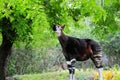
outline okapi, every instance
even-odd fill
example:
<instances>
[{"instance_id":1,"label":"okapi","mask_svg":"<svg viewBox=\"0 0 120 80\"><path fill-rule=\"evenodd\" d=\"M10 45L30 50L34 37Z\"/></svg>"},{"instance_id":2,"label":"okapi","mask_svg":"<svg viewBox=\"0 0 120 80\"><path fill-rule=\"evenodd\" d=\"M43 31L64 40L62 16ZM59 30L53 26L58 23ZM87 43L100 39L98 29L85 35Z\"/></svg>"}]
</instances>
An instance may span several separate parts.
<instances>
[{"instance_id":1,"label":"okapi","mask_svg":"<svg viewBox=\"0 0 120 80\"><path fill-rule=\"evenodd\" d=\"M64 54L67 64L67 65L69 72L70 76L70 80L75 80L75 75L74 77L75 71L75 62L78 61L84 61L89 59L90 58L98 69L99 76L99 80L103 80L102 73L102 51L100 45L96 42L90 39L81 39L65 35L63 32L63 30L65 26L55 25L52 26L53 31L57 33L58 39L61 45L63 52L63 56Z\"/></svg>"}]
</instances>

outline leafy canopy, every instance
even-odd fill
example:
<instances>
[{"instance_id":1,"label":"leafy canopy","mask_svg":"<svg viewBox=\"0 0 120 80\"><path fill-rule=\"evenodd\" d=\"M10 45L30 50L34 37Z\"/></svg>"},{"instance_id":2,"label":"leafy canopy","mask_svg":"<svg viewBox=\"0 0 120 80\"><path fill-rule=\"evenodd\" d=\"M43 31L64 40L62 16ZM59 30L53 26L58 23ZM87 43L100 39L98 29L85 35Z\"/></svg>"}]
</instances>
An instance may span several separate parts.
<instances>
[{"instance_id":1,"label":"leafy canopy","mask_svg":"<svg viewBox=\"0 0 120 80\"><path fill-rule=\"evenodd\" d=\"M64 23L67 27L65 31L65 32L69 33L67 32L73 31L74 28L77 28L78 31L86 28L91 29L94 35L99 36L104 39L107 35L112 33L116 33L120 31L120 7L120 0L76 0L72 1L74 0L1 0L0 5L1 5L0 12L0 21L5 17L9 19L12 24L12 29L16 29L15 30L18 36L17 39L17 41L21 41L28 42L32 40L32 43L37 46L42 45L52 45L56 43L56 39L52 33L51 26L54 24L60 24L64 25ZM84 23L85 25L81 24Z\"/></svg>"}]
</instances>

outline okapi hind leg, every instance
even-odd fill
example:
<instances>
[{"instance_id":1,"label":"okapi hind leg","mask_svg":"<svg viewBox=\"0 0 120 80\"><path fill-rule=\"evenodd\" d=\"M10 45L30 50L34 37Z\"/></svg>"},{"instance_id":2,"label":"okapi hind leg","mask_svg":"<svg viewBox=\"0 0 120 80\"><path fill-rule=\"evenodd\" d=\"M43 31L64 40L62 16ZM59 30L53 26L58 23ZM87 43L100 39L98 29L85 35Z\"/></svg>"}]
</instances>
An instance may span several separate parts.
<instances>
[{"instance_id":1,"label":"okapi hind leg","mask_svg":"<svg viewBox=\"0 0 120 80\"><path fill-rule=\"evenodd\" d=\"M103 80L103 78L102 74L103 68L98 68L99 78L99 80Z\"/></svg>"},{"instance_id":2,"label":"okapi hind leg","mask_svg":"<svg viewBox=\"0 0 120 80\"><path fill-rule=\"evenodd\" d=\"M67 65L69 72L69 79L71 80L75 80L75 74L74 76L75 72L75 65L76 59L72 59L71 61L67 61Z\"/></svg>"},{"instance_id":3,"label":"okapi hind leg","mask_svg":"<svg viewBox=\"0 0 120 80\"><path fill-rule=\"evenodd\" d=\"M102 71L103 71L102 60L102 53L100 52L96 52L98 53L92 56L94 57L91 58L95 65L98 70L99 78L99 80L103 80Z\"/></svg>"}]
</instances>

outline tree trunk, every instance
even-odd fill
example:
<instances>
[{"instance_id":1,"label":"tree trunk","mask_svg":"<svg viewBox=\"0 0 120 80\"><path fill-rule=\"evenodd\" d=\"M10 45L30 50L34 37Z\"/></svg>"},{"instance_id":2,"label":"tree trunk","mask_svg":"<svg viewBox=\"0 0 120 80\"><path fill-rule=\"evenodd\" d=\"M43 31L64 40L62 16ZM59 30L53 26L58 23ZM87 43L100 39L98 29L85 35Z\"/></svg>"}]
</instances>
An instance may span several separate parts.
<instances>
[{"instance_id":1,"label":"tree trunk","mask_svg":"<svg viewBox=\"0 0 120 80\"><path fill-rule=\"evenodd\" d=\"M4 45L3 43L0 47L0 80L5 80L5 71L7 60L8 55L12 54L11 53L11 50L12 44L9 40L8 43L6 40Z\"/></svg>"},{"instance_id":2,"label":"tree trunk","mask_svg":"<svg viewBox=\"0 0 120 80\"><path fill-rule=\"evenodd\" d=\"M5 18L4 17L0 23L1 23L0 27L1 25L2 33L2 43L0 47L0 80L5 80L6 75L5 72L7 71L5 71L7 64L6 66L7 62L7 59L10 54L11 54L11 50L15 37L15 31L13 30L9 19Z\"/></svg>"}]
</instances>

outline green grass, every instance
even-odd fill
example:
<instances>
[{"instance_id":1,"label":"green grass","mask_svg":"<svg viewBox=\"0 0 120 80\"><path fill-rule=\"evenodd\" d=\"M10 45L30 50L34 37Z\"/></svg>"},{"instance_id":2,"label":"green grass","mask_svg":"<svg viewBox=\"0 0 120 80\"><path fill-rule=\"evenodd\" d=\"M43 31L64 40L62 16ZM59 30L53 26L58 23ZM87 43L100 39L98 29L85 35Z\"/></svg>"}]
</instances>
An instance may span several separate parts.
<instances>
[{"instance_id":1,"label":"green grass","mask_svg":"<svg viewBox=\"0 0 120 80\"><path fill-rule=\"evenodd\" d=\"M39 74L35 74L23 75L18 75L14 77L17 78L19 80L59 80L57 79L61 80L65 80L64 79L66 75L64 74L68 74L67 73L63 71L61 72L51 72Z\"/></svg>"},{"instance_id":2,"label":"green grass","mask_svg":"<svg viewBox=\"0 0 120 80\"><path fill-rule=\"evenodd\" d=\"M50 72L39 74L33 74L19 75L13 76L18 80L69 80L69 74L67 70L63 71ZM85 70L79 70L81 71L76 70L76 75L75 73L76 79L77 80L98 80L98 75L96 71L92 70L87 70L83 71ZM120 80L120 71L112 72L114 71L104 71L103 74L104 80Z\"/></svg>"},{"instance_id":3,"label":"green grass","mask_svg":"<svg viewBox=\"0 0 120 80\"><path fill-rule=\"evenodd\" d=\"M18 80L69 80L69 75L68 71L64 70L66 71L49 72L48 73L36 74L29 74L23 75L19 75L13 76ZM87 71L83 72L85 71L79 71L77 70L75 75L77 80L88 80L89 77L89 80L93 80L93 76L90 72L85 72ZM92 79L90 79L91 77ZM88 77L88 75L89 75L89 76Z\"/></svg>"}]
</instances>

